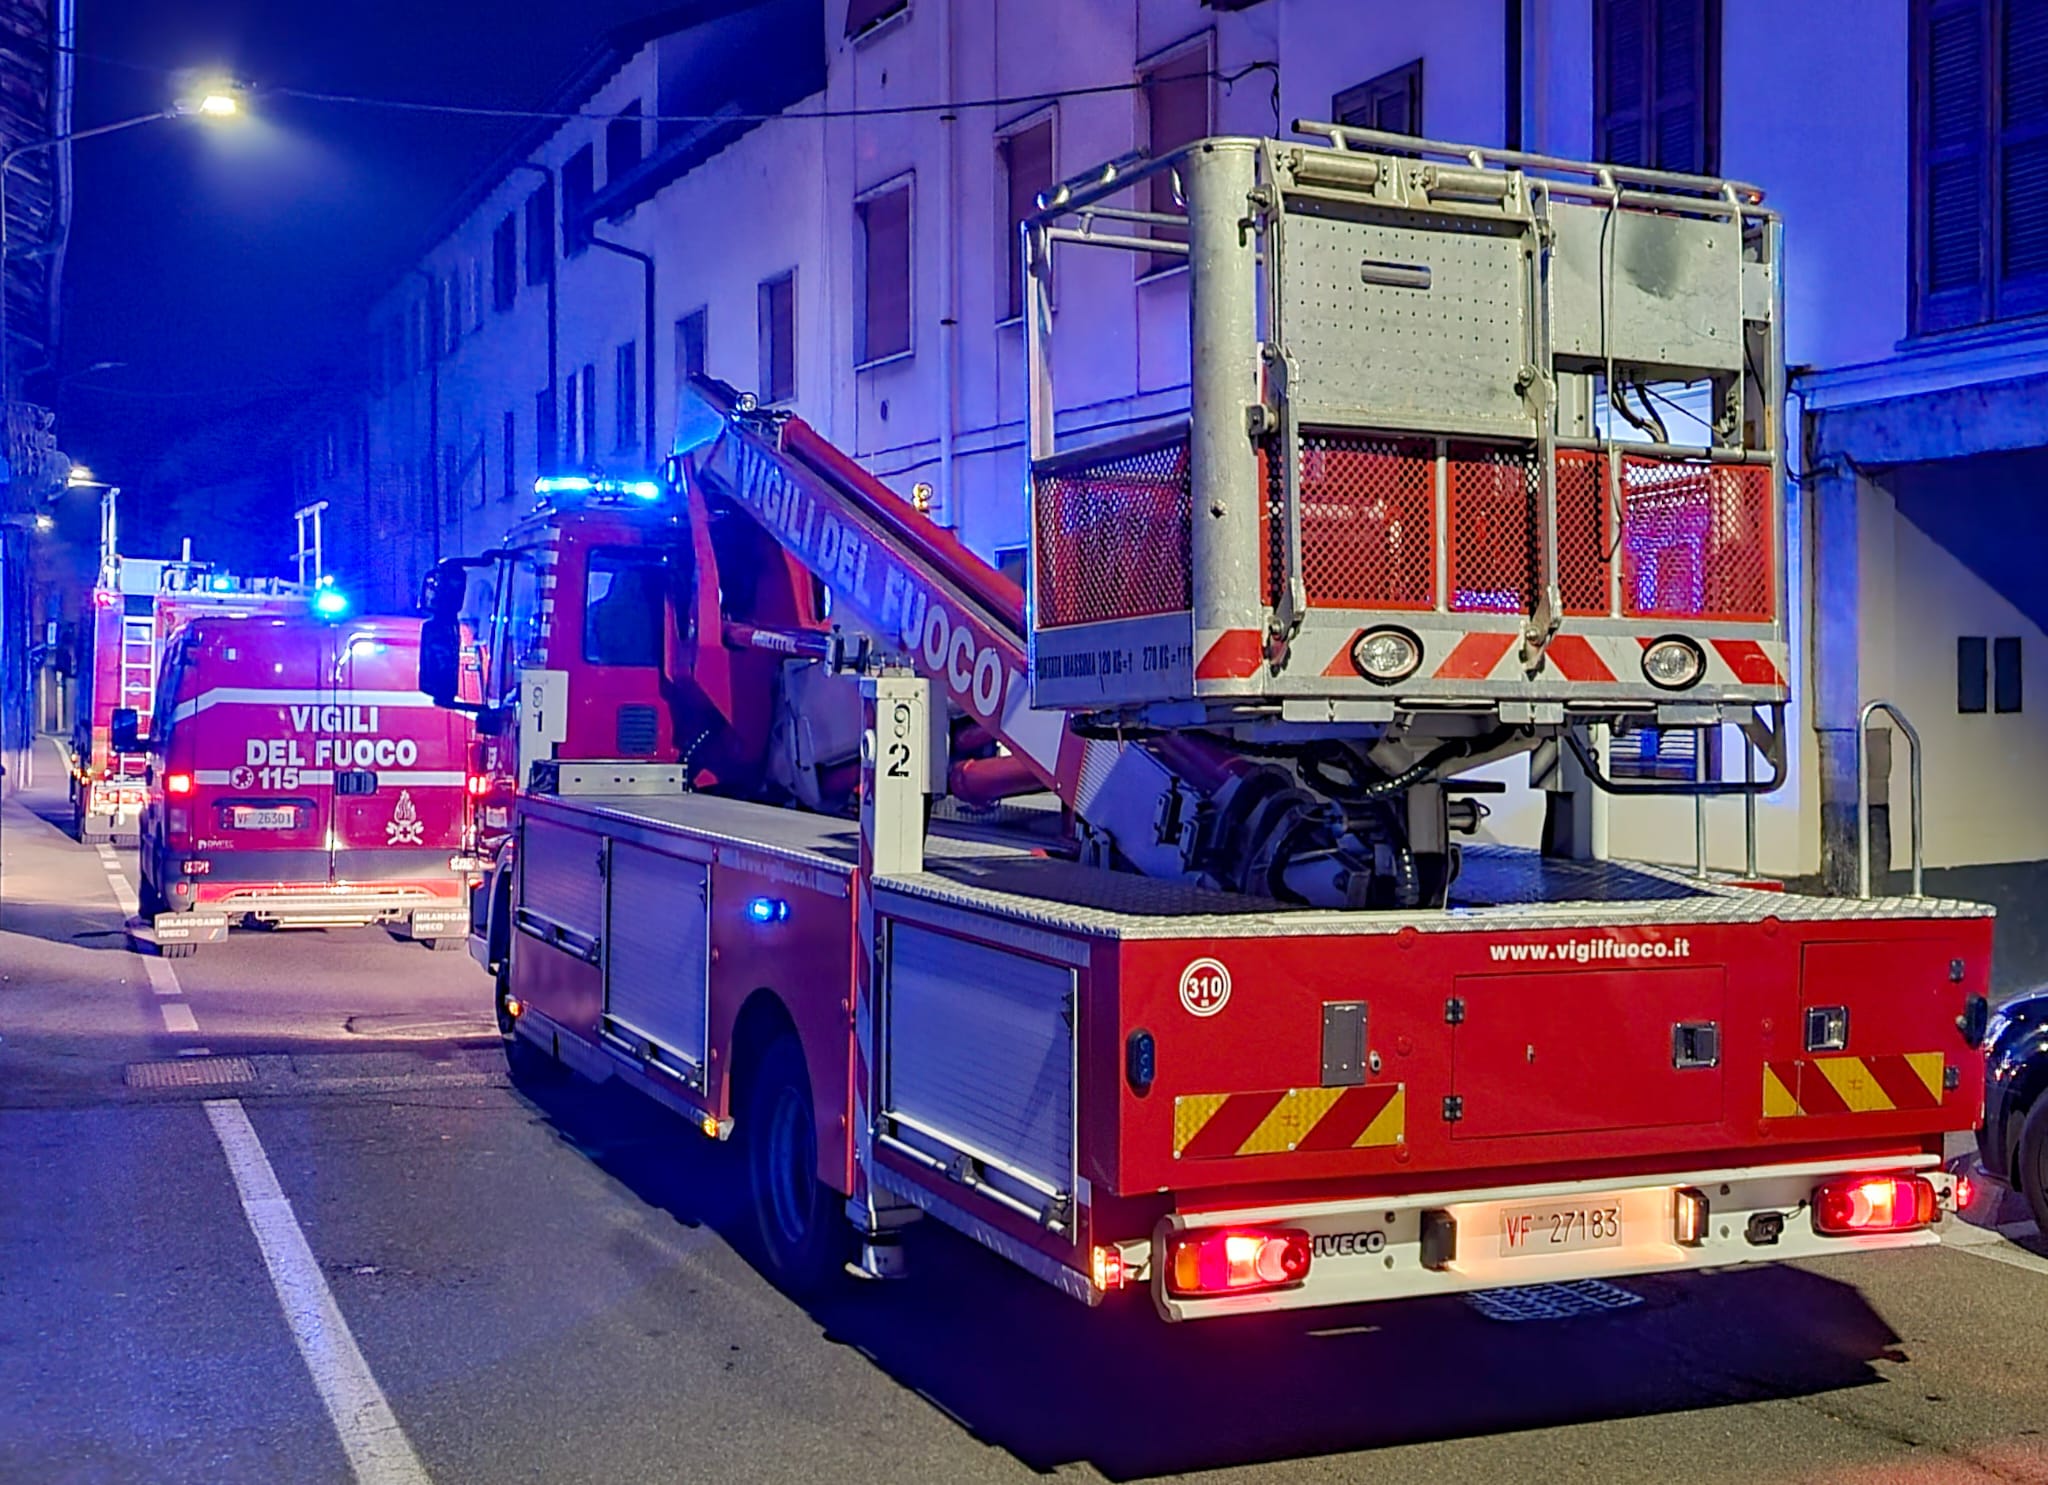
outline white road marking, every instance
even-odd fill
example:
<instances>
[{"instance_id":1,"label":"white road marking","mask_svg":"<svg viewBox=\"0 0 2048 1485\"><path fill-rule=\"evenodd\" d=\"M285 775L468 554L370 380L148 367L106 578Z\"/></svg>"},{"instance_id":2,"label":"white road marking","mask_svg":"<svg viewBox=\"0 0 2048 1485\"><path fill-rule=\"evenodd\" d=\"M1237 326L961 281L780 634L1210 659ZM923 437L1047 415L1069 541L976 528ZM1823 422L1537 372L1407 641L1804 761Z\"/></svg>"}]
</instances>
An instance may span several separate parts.
<instances>
[{"instance_id":1,"label":"white road marking","mask_svg":"<svg viewBox=\"0 0 2048 1485\"><path fill-rule=\"evenodd\" d=\"M180 1000L175 1002L162 1002L159 1007L166 1030L173 1033L196 1033L199 1029L197 1021L189 1005Z\"/></svg>"},{"instance_id":2,"label":"white road marking","mask_svg":"<svg viewBox=\"0 0 2048 1485\"><path fill-rule=\"evenodd\" d=\"M247 1220L256 1238L286 1320L360 1485L427 1485L429 1477L374 1378L339 1308L243 1107L238 1099L205 1100L204 1107L228 1162Z\"/></svg>"}]
</instances>

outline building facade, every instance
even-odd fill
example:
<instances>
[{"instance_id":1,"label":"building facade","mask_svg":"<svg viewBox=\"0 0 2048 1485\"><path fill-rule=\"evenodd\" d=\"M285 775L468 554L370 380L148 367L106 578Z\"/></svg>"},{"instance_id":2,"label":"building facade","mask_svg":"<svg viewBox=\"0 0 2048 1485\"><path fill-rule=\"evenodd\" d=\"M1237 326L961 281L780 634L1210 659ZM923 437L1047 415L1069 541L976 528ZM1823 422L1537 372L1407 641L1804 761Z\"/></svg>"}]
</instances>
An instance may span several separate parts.
<instances>
[{"instance_id":1,"label":"building facade","mask_svg":"<svg viewBox=\"0 0 2048 1485\"><path fill-rule=\"evenodd\" d=\"M1787 564L1796 665L1787 783L1755 811L1757 865L1775 874L1853 881L1856 716L1871 698L1891 698L1917 726L1926 750L1926 861L1935 867L2048 859L2048 797L2035 785L2048 737L2022 683L2048 614L2030 559L2045 522L2032 480L2048 459L2048 73L2048 11L2021 0L1450 0L1414 7L1369 0L777 0L685 10L613 40L560 100L587 116L531 138L463 202L434 246L378 307L372 388L301 465L305 495L328 493L359 531L359 573L380 601L403 602L435 555L482 550L510 525L542 470L643 471L667 449L681 377L699 369L794 409L903 493L926 486L934 513L990 559L1020 568L1026 523L1018 218L1039 190L1132 150L1159 151L1206 133L1284 133L1295 119L1333 119L1446 140L1727 175L1761 185L1786 218L1794 529ZM1062 437L1096 436L1185 407L1188 360L1184 272L1162 259L1105 254L1063 258L1054 277ZM1692 862L1702 821L1713 865L1743 867L1749 826L1738 802L1631 801L1608 810L1603 830L1614 854ZM1534 840L1541 813L1518 777L1487 827L1505 839ZM1623 739L1631 768L1691 767L1676 736ZM1879 821L1906 816L1903 760L1872 772ZM1893 731L1876 729L1870 753L1887 763Z\"/></svg>"}]
</instances>

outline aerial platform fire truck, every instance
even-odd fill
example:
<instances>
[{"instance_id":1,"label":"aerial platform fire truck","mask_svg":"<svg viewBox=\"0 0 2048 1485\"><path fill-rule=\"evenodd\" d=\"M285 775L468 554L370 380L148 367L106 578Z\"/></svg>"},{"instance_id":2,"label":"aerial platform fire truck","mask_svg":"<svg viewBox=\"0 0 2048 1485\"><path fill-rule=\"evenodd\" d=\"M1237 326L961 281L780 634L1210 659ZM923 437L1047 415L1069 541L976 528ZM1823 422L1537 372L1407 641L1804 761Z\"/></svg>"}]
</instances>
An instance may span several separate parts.
<instances>
[{"instance_id":1,"label":"aerial platform fire truck","mask_svg":"<svg viewBox=\"0 0 2048 1485\"><path fill-rule=\"evenodd\" d=\"M159 660L167 640L179 625L200 615L284 615L307 612L311 593L302 585L265 578L239 577L185 556L176 560L140 559L115 553L107 536L86 624L89 653L80 669L83 680L71 742L71 798L75 835L81 840L134 840L146 790L144 757L114 753L110 747L111 716L117 708L135 708L147 728Z\"/></svg>"},{"instance_id":2,"label":"aerial platform fire truck","mask_svg":"<svg viewBox=\"0 0 2048 1485\"><path fill-rule=\"evenodd\" d=\"M699 381L665 481L563 488L504 551L442 565L428 582L421 689L457 700L465 616L481 622L490 660L478 720L509 787L489 799L497 836L473 946L493 971L511 1056L623 1081L742 1147L764 1263L791 1288L900 1270L902 1226L930 1216L1090 1304L1143 1288L1169 1320L1930 1244L1958 1200L1942 1139L1976 1123L1991 941L1989 910L1939 899L1831 900L1594 858L1585 824L1609 729L1735 727L1762 768L1752 783L1648 781L1669 791L1770 790L1783 780L1788 708L1780 222L1745 185L1436 144L1333 125L1297 125L1298 139L1219 138L1068 182L1024 225L1033 547L1028 598L798 419ZM1107 444L1058 437L1048 287L1055 253L1185 254L1191 360L1186 413ZM1550 805L1542 852L1479 844L1489 764L1523 757ZM1668 431L1666 401L1702 409L1695 442ZM1183 211L1126 205L1155 178Z\"/></svg>"},{"instance_id":3,"label":"aerial platform fire truck","mask_svg":"<svg viewBox=\"0 0 2048 1485\"><path fill-rule=\"evenodd\" d=\"M144 735L137 709L116 709L110 726L117 751L147 760L139 865L142 932L166 956L185 957L243 924L274 928L382 925L438 948L460 950L466 942L471 874L467 722L415 691L421 621L415 617L344 618L336 591L322 588L317 613L289 618L214 615L191 620L173 634L160 670L151 729Z\"/></svg>"}]
</instances>

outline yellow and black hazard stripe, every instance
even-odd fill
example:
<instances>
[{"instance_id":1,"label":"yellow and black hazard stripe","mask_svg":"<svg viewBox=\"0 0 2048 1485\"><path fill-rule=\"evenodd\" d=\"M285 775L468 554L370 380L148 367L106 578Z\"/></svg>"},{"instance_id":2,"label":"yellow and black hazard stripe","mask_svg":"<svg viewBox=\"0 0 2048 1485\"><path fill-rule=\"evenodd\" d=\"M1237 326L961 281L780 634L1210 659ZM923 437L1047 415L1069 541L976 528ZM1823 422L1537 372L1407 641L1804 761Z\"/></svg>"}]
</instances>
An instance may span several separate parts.
<instances>
[{"instance_id":1,"label":"yellow and black hazard stripe","mask_svg":"<svg viewBox=\"0 0 2048 1485\"><path fill-rule=\"evenodd\" d=\"M1325 1152L1391 1146L1405 1140L1405 1084L1391 1083L1338 1088L1316 1087L1268 1091L1188 1095L1175 1099L1174 1157L1198 1159L1309 1151Z\"/></svg>"},{"instance_id":2,"label":"yellow and black hazard stripe","mask_svg":"<svg viewBox=\"0 0 2048 1485\"><path fill-rule=\"evenodd\" d=\"M1763 1113L1766 1118L1794 1117L1937 1109L1942 1104L1947 1065L1941 1052L1861 1056L1845 1055L1766 1063L1763 1079Z\"/></svg>"}]
</instances>

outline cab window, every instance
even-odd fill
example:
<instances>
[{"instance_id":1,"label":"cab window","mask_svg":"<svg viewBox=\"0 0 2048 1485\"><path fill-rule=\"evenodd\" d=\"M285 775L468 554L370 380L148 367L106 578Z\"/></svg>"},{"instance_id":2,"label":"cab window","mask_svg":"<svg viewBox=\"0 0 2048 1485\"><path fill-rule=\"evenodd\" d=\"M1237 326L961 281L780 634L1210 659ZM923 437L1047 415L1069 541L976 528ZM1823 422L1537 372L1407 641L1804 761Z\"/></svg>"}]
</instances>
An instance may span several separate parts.
<instances>
[{"instance_id":1,"label":"cab window","mask_svg":"<svg viewBox=\"0 0 2048 1485\"><path fill-rule=\"evenodd\" d=\"M658 554L598 549L588 555L584 600L583 657L587 663L603 666L656 667L662 663L665 608L666 564Z\"/></svg>"},{"instance_id":2,"label":"cab window","mask_svg":"<svg viewBox=\"0 0 2048 1485\"><path fill-rule=\"evenodd\" d=\"M540 580L538 564L530 553L519 554L506 565L504 582L498 594L491 635L487 648L492 672L492 697L501 704L517 689L519 671L544 664L540 607Z\"/></svg>"}]
</instances>

